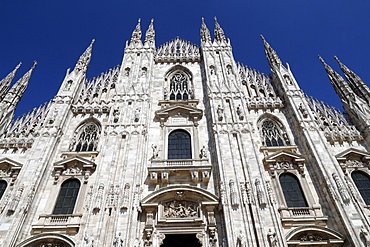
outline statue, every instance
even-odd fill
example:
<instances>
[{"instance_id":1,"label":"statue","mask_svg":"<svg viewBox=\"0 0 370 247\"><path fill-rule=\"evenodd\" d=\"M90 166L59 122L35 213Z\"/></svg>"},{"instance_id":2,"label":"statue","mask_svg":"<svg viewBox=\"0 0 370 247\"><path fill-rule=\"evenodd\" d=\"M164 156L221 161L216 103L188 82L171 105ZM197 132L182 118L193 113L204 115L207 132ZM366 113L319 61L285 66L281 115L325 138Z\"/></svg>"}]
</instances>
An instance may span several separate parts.
<instances>
[{"instance_id":1,"label":"statue","mask_svg":"<svg viewBox=\"0 0 370 247\"><path fill-rule=\"evenodd\" d=\"M223 120L223 115L224 109L219 105L218 104L217 110L218 111L216 111L218 116L218 120L221 121Z\"/></svg>"},{"instance_id":2,"label":"statue","mask_svg":"<svg viewBox=\"0 0 370 247\"><path fill-rule=\"evenodd\" d=\"M200 155L199 155L201 159L206 159L208 156L206 146L205 148L204 144L200 151Z\"/></svg>"},{"instance_id":3,"label":"statue","mask_svg":"<svg viewBox=\"0 0 370 247\"><path fill-rule=\"evenodd\" d=\"M123 240L121 236L121 232L119 232L116 236L114 240L113 245L115 247L123 247Z\"/></svg>"},{"instance_id":4,"label":"statue","mask_svg":"<svg viewBox=\"0 0 370 247\"><path fill-rule=\"evenodd\" d=\"M160 151L157 146L157 145L152 144L152 146L153 154L151 159L158 159L159 157L159 151Z\"/></svg>"}]
</instances>

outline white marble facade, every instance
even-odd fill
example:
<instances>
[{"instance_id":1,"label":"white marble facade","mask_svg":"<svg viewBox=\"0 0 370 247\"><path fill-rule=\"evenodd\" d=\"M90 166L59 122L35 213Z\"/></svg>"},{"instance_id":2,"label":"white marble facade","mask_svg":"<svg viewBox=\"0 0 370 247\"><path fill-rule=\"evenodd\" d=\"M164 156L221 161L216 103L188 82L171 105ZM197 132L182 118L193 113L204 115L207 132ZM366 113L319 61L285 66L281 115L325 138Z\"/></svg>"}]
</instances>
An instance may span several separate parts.
<instances>
[{"instance_id":1,"label":"white marble facade","mask_svg":"<svg viewBox=\"0 0 370 247\"><path fill-rule=\"evenodd\" d=\"M341 112L304 94L300 88L288 66L283 64L277 54L262 36L271 75L267 75L236 62L233 57L231 43L215 18L214 39L202 20L200 47L178 37L157 47L153 21L143 35L139 22L126 46L122 63L93 79L85 78L92 53L93 41L79 59L73 70L69 70L56 96L48 103L12 122L14 108L23 93L34 66L9 90L9 86L19 66L1 81L0 90L2 113L0 121L0 246L63 246L166 247L170 246L235 247L258 246L370 246L369 203L366 196L370 179L369 162L370 91L360 78L337 59L345 76L345 80L321 59L331 82L342 100L348 118ZM360 179L365 188L354 182Z\"/></svg>"}]
</instances>

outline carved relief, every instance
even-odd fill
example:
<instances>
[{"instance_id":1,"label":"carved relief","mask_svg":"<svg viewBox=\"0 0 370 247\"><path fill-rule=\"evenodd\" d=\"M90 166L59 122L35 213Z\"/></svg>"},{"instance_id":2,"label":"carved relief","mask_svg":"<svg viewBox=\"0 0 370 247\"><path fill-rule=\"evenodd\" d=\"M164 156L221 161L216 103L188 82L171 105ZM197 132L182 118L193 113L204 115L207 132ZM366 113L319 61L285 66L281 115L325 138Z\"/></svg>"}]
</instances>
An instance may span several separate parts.
<instances>
[{"instance_id":1,"label":"carved relief","mask_svg":"<svg viewBox=\"0 0 370 247\"><path fill-rule=\"evenodd\" d=\"M344 203L349 203L350 201L350 197L347 190L344 186L339 177L337 174L333 173L332 175L335 182L337 186L340 196L341 196Z\"/></svg>"},{"instance_id":2,"label":"carved relief","mask_svg":"<svg viewBox=\"0 0 370 247\"><path fill-rule=\"evenodd\" d=\"M199 208L199 204L194 202L188 201L179 201L173 200L175 201L168 202L163 205L163 215L167 218L190 218L199 217L199 211L198 213Z\"/></svg>"}]
</instances>

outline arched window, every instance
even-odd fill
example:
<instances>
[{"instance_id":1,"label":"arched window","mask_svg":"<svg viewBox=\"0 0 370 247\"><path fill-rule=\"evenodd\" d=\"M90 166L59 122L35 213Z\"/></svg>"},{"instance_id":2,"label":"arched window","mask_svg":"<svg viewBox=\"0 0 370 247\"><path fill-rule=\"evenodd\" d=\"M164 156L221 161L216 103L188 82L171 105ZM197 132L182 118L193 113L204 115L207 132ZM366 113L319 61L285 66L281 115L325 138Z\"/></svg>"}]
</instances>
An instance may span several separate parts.
<instances>
[{"instance_id":1,"label":"arched window","mask_svg":"<svg viewBox=\"0 0 370 247\"><path fill-rule=\"evenodd\" d=\"M269 147L276 146L284 146L286 145L283 137L281 128L280 128L276 122L270 119L266 119L262 122L261 127L262 140L264 145Z\"/></svg>"},{"instance_id":2,"label":"arched window","mask_svg":"<svg viewBox=\"0 0 370 247\"><path fill-rule=\"evenodd\" d=\"M0 180L0 200L4 194L7 187L7 182L3 180Z\"/></svg>"},{"instance_id":3,"label":"arched window","mask_svg":"<svg viewBox=\"0 0 370 247\"><path fill-rule=\"evenodd\" d=\"M308 207L307 203L304 196L302 189L298 180L294 175L287 173L282 173L279 178L281 186L285 199L286 203L288 207Z\"/></svg>"},{"instance_id":4,"label":"arched window","mask_svg":"<svg viewBox=\"0 0 370 247\"><path fill-rule=\"evenodd\" d=\"M188 100L190 95L189 88L190 79L189 79L188 75L181 71L175 71L174 73L170 75L169 80L170 78L170 100Z\"/></svg>"},{"instance_id":5,"label":"arched window","mask_svg":"<svg viewBox=\"0 0 370 247\"><path fill-rule=\"evenodd\" d=\"M53 214L72 214L74 210L75 205L79 191L80 187L80 181L77 179L70 179L62 183L60 190L54 209Z\"/></svg>"},{"instance_id":6,"label":"arched window","mask_svg":"<svg viewBox=\"0 0 370 247\"><path fill-rule=\"evenodd\" d=\"M191 138L189 133L183 130L176 130L172 132L171 132L168 138L168 159L192 159L191 144Z\"/></svg>"},{"instance_id":7,"label":"arched window","mask_svg":"<svg viewBox=\"0 0 370 247\"><path fill-rule=\"evenodd\" d=\"M99 140L100 134L100 127L94 122L88 122L80 128L77 131L76 135L77 141L75 145L75 152L96 151L97 149L97 145Z\"/></svg>"},{"instance_id":8,"label":"arched window","mask_svg":"<svg viewBox=\"0 0 370 247\"><path fill-rule=\"evenodd\" d=\"M355 172L352 172L351 176L364 201L366 205L370 205L370 180L369 176L362 172L358 171L353 171Z\"/></svg>"}]
</instances>

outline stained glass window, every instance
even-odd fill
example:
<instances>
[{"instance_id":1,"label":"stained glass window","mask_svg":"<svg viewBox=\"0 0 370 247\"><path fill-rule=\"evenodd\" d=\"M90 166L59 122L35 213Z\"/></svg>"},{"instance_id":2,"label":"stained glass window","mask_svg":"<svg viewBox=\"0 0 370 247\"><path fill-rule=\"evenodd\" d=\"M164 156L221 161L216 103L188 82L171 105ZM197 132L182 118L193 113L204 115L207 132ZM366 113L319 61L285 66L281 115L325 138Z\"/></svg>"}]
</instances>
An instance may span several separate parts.
<instances>
[{"instance_id":1,"label":"stained glass window","mask_svg":"<svg viewBox=\"0 0 370 247\"><path fill-rule=\"evenodd\" d=\"M176 130L172 132L171 132L168 138L168 159L192 159L191 144L191 138L189 133L183 130Z\"/></svg>"},{"instance_id":2,"label":"stained glass window","mask_svg":"<svg viewBox=\"0 0 370 247\"><path fill-rule=\"evenodd\" d=\"M61 185L60 191L54 208L53 214L72 214L74 210L75 205L79 191L80 187L80 183L79 180L75 179L71 179L66 181Z\"/></svg>"},{"instance_id":3,"label":"stained glass window","mask_svg":"<svg viewBox=\"0 0 370 247\"><path fill-rule=\"evenodd\" d=\"M303 193L302 189L298 180L297 177L292 174L286 173L282 173L279 178L281 186L285 199L286 203L288 207L306 207L308 206Z\"/></svg>"}]
</instances>

